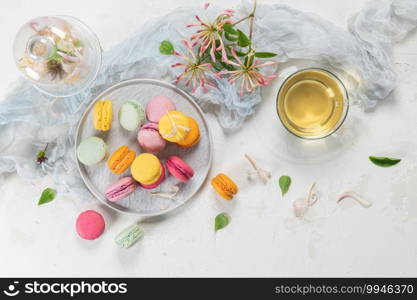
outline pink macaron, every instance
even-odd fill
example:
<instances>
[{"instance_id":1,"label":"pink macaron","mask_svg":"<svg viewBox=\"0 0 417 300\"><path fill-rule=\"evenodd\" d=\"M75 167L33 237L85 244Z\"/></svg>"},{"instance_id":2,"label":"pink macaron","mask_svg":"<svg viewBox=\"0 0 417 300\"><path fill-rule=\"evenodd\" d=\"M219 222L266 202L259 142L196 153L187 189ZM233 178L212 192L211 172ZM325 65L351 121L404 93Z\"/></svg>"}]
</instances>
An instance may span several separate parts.
<instances>
[{"instance_id":1,"label":"pink macaron","mask_svg":"<svg viewBox=\"0 0 417 300\"><path fill-rule=\"evenodd\" d=\"M146 108L146 114L149 121L154 123L158 123L162 116L166 114L169 111L176 110L176 106L170 98L160 95L162 96L157 96L150 100L147 105Z\"/></svg>"},{"instance_id":2,"label":"pink macaron","mask_svg":"<svg viewBox=\"0 0 417 300\"><path fill-rule=\"evenodd\" d=\"M160 151L165 148L166 144L166 140L162 138L159 132L158 128L158 124L152 123L148 123L144 125L143 125L139 131L137 136L137 140L141 148L148 152L155 153L159 152Z\"/></svg>"},{"instance_id":3,"label":"pink macaron","mask_svg":"<svg viewBox=\"0 0 417 300\"><path fill-rule=\"evenodd\" d=\"M104 219L102 215L96 211L92 210L88 210L81 213L78 217L76 221L76 230L79 236L84 239L89 240L93 240L99 237L104 231L105 227L105 223Z\"/></svg>"},{"instance_id":4,"label":"pink macaron","mask_svg":"<svg viewBox=\"0 0 417 300\"><path fill-rule=\"evenodd\" d=\"M179 180L183 182L185 182L189 180L193 177L194 173L194 170L184 161L180 158L176 156L172 156L167 159L167 160L165 164L170 174L177 178Z\"/></svg>"},{"instance_id":5,"label":"pink macaron","mask_svg":"<svg viewBox=\"0 0 417 300\"><path fill-rule=\"evenodd\" d=\"M145 189L153 189L159 186L165 179L166 174L165 173L165 169L161 163L161 173L160 177L155 183L148 185L146 185L139 183L140 186Z\"/></svg>"},{"instance_id":6,"label":"pink macaron","mask_svg":"<svg viewBox=\"0 0 417 300\"><path fill-rule=\"evenodd\" d=\"M108 200L114 202L122 199L128 196L134 192L138 186L137 182L131 177L125 177L110 185L106 190L105 195Z\"/></svg>"}]
</instances>

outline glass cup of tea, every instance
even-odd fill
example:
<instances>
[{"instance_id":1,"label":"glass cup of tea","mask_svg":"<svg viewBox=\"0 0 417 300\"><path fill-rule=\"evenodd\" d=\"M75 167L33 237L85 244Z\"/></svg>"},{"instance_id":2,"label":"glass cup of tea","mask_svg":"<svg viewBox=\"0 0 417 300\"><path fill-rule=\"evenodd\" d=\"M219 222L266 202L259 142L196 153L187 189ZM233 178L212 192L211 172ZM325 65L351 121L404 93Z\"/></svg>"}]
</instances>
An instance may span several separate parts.
<instances>
[{"instance_id":1,"label":"glass cup of tea","mask_svg":"<svg viewBox=\"0 0 417 300\"><path fill-rule=\"evenodd\" d=\"M286 129L291 133L300 138L312 140L327 137L336 131L343 123L347 115L349 107L349 102L347 90L340 79L334 74L327 70L319 68L305 68L297 71L288 76L280 87L277 97L276 103L278 116Z\"/></svg>"}]
</instances>

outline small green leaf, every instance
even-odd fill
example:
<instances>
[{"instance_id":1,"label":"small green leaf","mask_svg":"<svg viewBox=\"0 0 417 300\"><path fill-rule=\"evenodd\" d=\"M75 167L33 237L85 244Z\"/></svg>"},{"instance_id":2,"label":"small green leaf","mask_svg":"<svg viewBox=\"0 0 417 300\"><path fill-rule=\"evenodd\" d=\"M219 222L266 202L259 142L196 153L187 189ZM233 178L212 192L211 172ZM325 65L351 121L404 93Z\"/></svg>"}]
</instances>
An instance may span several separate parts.
<instances>
[{"instance_id":1,"label":"small green leaf","mask_svg":"<svg viewBox=\"0 0 417 300\"><path fill-rule=\"evenodd\" d=\"M160 53L166 55L172 55L174 51L174 47L172 43L170 41L166 40L165 40L161 42L159 48Z\"/></svg>"},{"instance_id":2,"label":"small green leaf","mask_svg":"<svg viewBox=\"0 0 417 300\"><path fill-rule=\"evenodd\" d=\"M220 71L223 70L223 66L217 61L218 62L210 62L210 63L212 66L216 71Z\"/></svg>"},{"instance_id":3,"label":"small green leaf","mask_svg":"<svg viewBox=\"0 0 417 300\"><path fill-rule=\"evenodd\" d=\"M81 47L83 45L81 41L81 39L80 41L79 39L75 41L74 44L75 47Z\"/></svg>"},{"instance_id":4,"label":"small green leaf","mask_svg":"<svg viewBox=\"0 0 417 300\"><path fill-rule=\"evenodd\" d=\"M383 157L369 156L369 160L376 165L382 167L389 167L398 164L401 160L401 159L385 157Z\"/></svg>"},{"instance_id":5,"label":"small green leaf","mask_svg":"<svg viewBox=\"0 0 417 300\"><path fill-rule=\"evenodd\" d=\"M223 67L225 69L229 71L233 71L237 69L233 66L224 62L220 62L220 63Z\"/></svg>"},{"instance_id":6,"label":"small green leaf","mask_svg":"<svg viewBox=\"0 0 417 300\"><path fill-rule=\"evenodd\" d=\"M237 56L243 57L247 55L249 53L247 52L248 53L241 52L237 50L235 50Z\"/></svg>"},{"instance_id":7,"label":"small green leaf","mask_svg":"<svg viewBox=\"0 0 417 300\"><path fill-rule=\"evenodd\" d=\"M232 24L227 23L223 25L223 28L225 32L230 34L235 35L237 34L237 31L234 29Z\"/></svg>"},{"instance_id":8,"label":"small green leaf","mask_svg":"<svg viewBox=\"0 0 417 300\"><path fill-rule=\"evenodd\" d=\"M256 52L255 55L255 57L262 58L268 58L275 57L277 54L270 52Z\"/></svg>"},{"instance_id":9,"label":"small green leaf","mask_svg":"<svg viewBox=\"0 0 417 300\"><path fill-rule=\"evenodd\" d=\"M232 35L227 32L225 32L225 38L230 41L234 42L238 40L238 39L237 37Z\"/></svg>"},{"instance_id":10,"label":"small green leaf","mask_svg":"<svg viewBox=\"0 0 417 300\"><path fill-rule=\"evenodd\" d=\"M49 202L53 201L56 195L56 191L55 190L50 188L46 188L42 193L40 198L38 202L38 205L42 205Z\"/></svg>"},{"instance_id":11,"label":"small green leaf","mask_svg":"<svg viewBox=\"0 0 417 300\"><path fill-rule=\"evenodd\" d=\"M52 52L50 56L47 59L48 63L50 61L60 61L62 57L58 53L58 48L55 46L53 46Z\"/></svg>"},{"instance_id":12,"label":"small green leaf","mask_svg":"<svg viewBox=\"0 0 417 300\"><path fill-rule=\"evenodd\" d=\"M222 229L228 225L230 221L230 217L225 213L219 213L215 218L215 231Z\"/></svg>"},{"instance_id":13,"label":"small green leaf","mask_svg":"<svg viewBox=\"0 0 417 300\"><path fill-rule=\"evenodd\" d=\"M40 164L41 164L48 160L48 158L46 156L46 152L48 148L48 144L46 144L45 148L37 153L36 157L36 161Z\"/></svg>"},{"instance_id":14,"label":"small green leaf","mask_svg":"<svg viewBox=\"0 0 417 300\"><path fill-rule=\"evenodd\" d=\"M253 55L249 55L245 57L244 64L247 65L251 65L253 63L254 57Z\"/></svg>"},{"instance_id":15,"label":"small green leaf","mask_svg":"<svg viewBox=\"0 0 417 300\"><path fill-rule=\"evenodd\" d=\"M250 45L251 43L251 41L249 39L241 30L237 29L238 40L237 43L240 47L246 47Z\"/></svg>"},{"instance_id":16,"label":"small green leaf","mask_svg":"<svg viewBox=\"0 0 417 300\"><path fill-rule=\"evenodd\" d=\"M285 175L284 175L279 178L279 185L281 189L282 195L283 196L287 193L290 187L291 183L291 178L289 176Z\"/></svg>"},{"instance_id":17,"label":"small green leaf","mask_svg":"<svg viewBox=\"0 0 417 300\"><path fill-rule=\"evenodd\" d=\"M44 158L46 154L46 152L42 150L43 151L39 151L37 154L37 159Z\"/></svg>"},{"instance_id":18,"label":"small green leaf","mask_svg":"<svg viewBox=\"0 0 417 300\"><path fill-rule=\"evenodd\" d=\"M215 58L217 59L221 59L222 57L222 56L221 52L217 51L215 53Z\"/></svg>"}]
</instances>

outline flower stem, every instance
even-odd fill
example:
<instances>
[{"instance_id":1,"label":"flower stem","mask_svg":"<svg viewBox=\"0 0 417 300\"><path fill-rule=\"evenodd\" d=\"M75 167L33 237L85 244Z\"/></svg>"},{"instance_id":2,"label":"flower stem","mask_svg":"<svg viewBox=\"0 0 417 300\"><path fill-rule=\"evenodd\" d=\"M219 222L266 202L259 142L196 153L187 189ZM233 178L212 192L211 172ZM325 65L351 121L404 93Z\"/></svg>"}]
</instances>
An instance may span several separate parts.
<instances>
[{"instance_id":1,"label":"flower stem","mask_svg":"<svg viewBox=\"0 0 417 300\"><path fill-rule=\"evenodd\" d=\"M250 16L249 33L249 38L251 41L252 37L253 31L253 26L255 15L256 10L257 6L257 0L254 0L254 5L251 15L250 13L251 18Z\"/></svg>"},{"instance_id":2,"label":"flower stem","mask_svg":"<svg viewBox=\"0 0 417 300\"><path fill-rule=\"evenodd\" d=\"M253 17L252 14L249 15L233 23L233 25L236 25L248 19Z\"/></svg>"},{"instance_id":3,"label":"flower stem","mask_svg":"<svg viewBox=\"0 0 417 300\"><path fill-rule=\"evenodd\" d=\"M252 12L247 16L237 21L232 24L233 26L238 24L248 19L252 19L250 20L251 24L252 24L253 24L253 20L255 16L256 8L257 4L257 0L254 0L254 6ZM252 26L254 25L250 25Z\"/></svg>"},{"instance_id":4,"label":"flower stem","mask_svg":"<svg viewBox=\"0 0 417 300\"><path fill-rule=\"evenodd\" d=\"M271 177L272 176L270 172L265 170L260 167L254 159L247 154L244 154L244 157L248 160L251 165L255 170L258 175L262 180L265 185Z\"/></svg>"}]
</instances>

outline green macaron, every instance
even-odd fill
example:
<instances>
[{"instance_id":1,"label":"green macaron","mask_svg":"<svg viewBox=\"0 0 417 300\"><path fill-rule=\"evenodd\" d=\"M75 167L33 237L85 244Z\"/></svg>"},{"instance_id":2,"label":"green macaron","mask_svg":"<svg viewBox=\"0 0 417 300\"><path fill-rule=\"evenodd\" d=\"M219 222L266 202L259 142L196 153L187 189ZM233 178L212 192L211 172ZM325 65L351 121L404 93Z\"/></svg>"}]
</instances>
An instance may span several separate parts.
<instances>
[{"instance_id":1,"label":"green macaron","mask_svg":"<svg viewBox=\"0 0 417 300\"><path fill-rule=\"evenodd\" d=\"M146 118L144 109L142 105L133 100L128 100L123 103L119 110L118 115L120 124L125 130L130 131L136 131L139 127L145 123Z\"/></svg>"}]
</instances>

